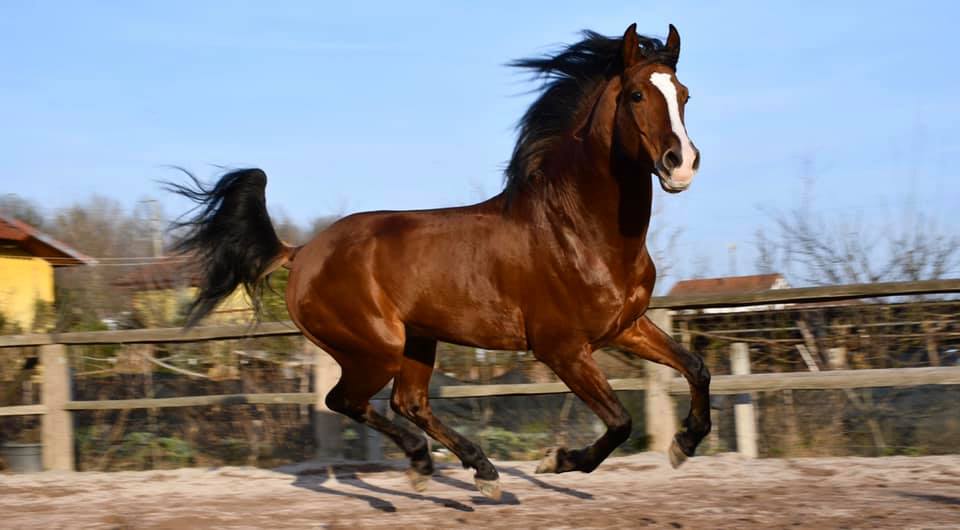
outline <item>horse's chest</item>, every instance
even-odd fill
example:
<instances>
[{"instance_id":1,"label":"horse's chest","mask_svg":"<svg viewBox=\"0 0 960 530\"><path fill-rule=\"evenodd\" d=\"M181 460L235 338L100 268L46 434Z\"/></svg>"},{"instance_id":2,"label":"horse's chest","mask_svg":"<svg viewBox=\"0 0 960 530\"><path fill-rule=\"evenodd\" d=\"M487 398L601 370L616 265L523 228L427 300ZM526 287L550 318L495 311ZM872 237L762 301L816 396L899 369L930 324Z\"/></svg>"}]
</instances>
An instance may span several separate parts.
<instances>
[{"instance_id":1,"label":"horse's chest","mask_svg":"<svg viewBox=\"0 0 960 530\"><path fill-rule=\"evenodd\" d=\"M604 337L617 334L645 311L652 290L655 271L646 251L641 248L635 251L598 252L595 244L588 245L573 233L565 232L561 238L563 250L555 268L549 271L556 281L549 297L549 304L562 313L566 322L578 329L591 341L603 341Z\"/></svg>"},{"instance_id":2,"label":"horse's chest","mask_svg":"<svg viewBox=\"0 0 960 530\"><path fill-rule=\"evenodd\" d=\"M581 287L576 295L570 297L569 315L579 322L591 341L603 341L605 337L618 335L621 331L642 315L648 306L652 287L634 277L618 277L608 271L598 267L594 275L586 277L576 283L582 282Z\"/></svg>"},{"instance_id":3,"label":"horse's chest","mask_svg":"<svg viewBox=\"0 0 960 530\"><path fill-rule=\"evenodd\" d=\"M653 288L653 280L656 275L649 260L637 264L636 269L624 271L612 282L606 284L604 288L595 290L599 294L586 304L593 316L590 335L593 341L600 342L618 335L644 313L648 307Z\"/></svg>"}]
</instances>

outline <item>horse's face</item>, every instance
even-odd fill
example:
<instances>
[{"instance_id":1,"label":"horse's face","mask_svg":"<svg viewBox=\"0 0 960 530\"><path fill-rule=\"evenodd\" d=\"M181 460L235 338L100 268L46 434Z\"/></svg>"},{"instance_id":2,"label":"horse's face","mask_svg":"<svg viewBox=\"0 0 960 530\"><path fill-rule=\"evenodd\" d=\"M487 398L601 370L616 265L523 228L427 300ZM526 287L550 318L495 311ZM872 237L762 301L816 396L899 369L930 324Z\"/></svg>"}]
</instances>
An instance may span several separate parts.
<instances>
[{"instance_id":1,"label":"horse's face","mask_svg":"<svg viewBox=\"0 0 960 530\"><path fill-rule=\"evenodd\" d=\"M620 78L621 88L618 98L614 133L620 148L629 158L653 167L663 189L668 192L675 193L685 190L690 185L699 165L701 155L687 135L684 120L684 109L689 96L688 89L677 78L674 68L660 63L639 63L636 30L631 25L624 37L624 71ZM675 28L671 24L666 46L667 53L679 56L680 38Z\"/></svg>"}]
</instances>

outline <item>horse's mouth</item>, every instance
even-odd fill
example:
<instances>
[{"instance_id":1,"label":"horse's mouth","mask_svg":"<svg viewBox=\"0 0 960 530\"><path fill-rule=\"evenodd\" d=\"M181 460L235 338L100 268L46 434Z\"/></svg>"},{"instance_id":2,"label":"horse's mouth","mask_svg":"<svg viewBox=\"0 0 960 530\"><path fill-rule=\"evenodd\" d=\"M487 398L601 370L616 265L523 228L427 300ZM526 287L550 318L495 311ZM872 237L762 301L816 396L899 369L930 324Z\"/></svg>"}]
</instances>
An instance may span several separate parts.
<instances>
[{"instance_id":1,"label":"horse's mouth","mask_svg":"<svg viewBox=\"0 0 960 530\"><path fill-rule=\"evenodd\" d=\"M671 175L662 168L658 167L656 171L656 175L663 190L668 193L675 194L682 192L689 188L691 181L688 181L684 183L677 183L672 179Z\"/></svg>"}]
</instances>

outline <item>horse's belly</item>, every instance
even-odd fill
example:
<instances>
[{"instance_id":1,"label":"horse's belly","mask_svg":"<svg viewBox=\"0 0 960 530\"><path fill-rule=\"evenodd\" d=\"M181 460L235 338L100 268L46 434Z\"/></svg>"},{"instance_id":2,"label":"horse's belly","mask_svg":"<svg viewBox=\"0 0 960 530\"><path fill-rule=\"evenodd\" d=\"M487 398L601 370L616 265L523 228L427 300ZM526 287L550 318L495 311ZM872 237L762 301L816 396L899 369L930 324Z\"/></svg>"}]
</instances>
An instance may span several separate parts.
<instances>
[{"instance_id":1,"label":"horse's belly","mask_svg":"<svg viewBox=\"0 0 960 530\"><path fill-rule=\"evenodd\" d=\"M410 313L405 320L409 333L435 338L443 341L461 345L500 350L528 350L522 315L518 309L507 307L487 307L483 304L466 304L461 307L441 307L421 308Z\"/></svg>"}]
</instances>

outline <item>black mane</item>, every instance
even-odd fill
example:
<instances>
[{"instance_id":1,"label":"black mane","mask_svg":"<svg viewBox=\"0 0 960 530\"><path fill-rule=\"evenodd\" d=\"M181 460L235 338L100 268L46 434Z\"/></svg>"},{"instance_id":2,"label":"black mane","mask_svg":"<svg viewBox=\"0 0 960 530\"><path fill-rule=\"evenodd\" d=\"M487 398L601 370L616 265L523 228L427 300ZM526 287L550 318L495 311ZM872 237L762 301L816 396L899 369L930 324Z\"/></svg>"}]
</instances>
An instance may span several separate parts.
<instances>
[{"instance_id":1,"label":"black mane","mask_svg":"<svg viewBox=\"0 0 960 530\"><path fill-rule=\"evenodd\" d=\"M593 93L600 83L623 71L622 37L610 38L585 29L582 41L568 46L554 55L516 60L507 65L532 71L534 78L543 81L540 97L531 105L517 124L518 138L510 161L505 171L505 191L509 197L534 180L544 156L571 127L581 108L583 99ZM658 62L675 68L677 57L667 50L662 40L639 35L639 56L647 62Z\"/></svg>"}]
</instances>

